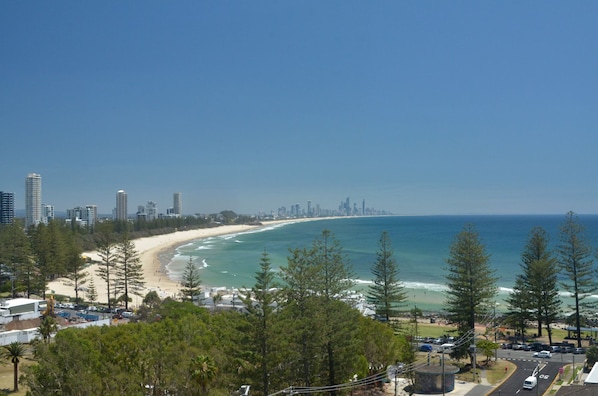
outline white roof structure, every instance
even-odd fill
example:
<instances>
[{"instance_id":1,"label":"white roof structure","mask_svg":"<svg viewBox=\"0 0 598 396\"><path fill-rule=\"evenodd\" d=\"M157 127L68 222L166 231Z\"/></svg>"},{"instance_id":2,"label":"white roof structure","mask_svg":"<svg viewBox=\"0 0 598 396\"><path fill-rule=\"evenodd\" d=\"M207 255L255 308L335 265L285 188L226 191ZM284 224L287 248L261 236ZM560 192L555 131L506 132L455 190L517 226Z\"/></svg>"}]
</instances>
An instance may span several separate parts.
<instances>
[{"instance_id":1,"label":"white roof structure","mask_svg":"<svg viewBox=\"0 0 598 396\"><path fill-rule=\"evenodd\" d=\"M590 372L584 381L584 384L598 384L598 364L594 364L594 365Z\"/></svg>"}]
</instances>

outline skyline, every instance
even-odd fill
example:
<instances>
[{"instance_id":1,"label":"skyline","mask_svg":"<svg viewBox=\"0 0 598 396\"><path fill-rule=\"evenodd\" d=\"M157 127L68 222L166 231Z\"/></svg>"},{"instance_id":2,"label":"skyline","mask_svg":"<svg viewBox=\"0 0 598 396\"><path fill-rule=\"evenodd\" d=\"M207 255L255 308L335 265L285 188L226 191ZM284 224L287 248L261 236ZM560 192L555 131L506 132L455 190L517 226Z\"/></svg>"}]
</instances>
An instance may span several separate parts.
<instances>
[{"instance_id":1,"label":"skyline","mask_svg":"<svg viewBox=\"0 0 598 396\"><path fill-rule=\"evenodd\" d=\"M437 214L531 214L598 213L598 187L595 180L598 114L598 60L593 41L598 32L594 19L598 4L587 0L568 4L550 1L517 3L339 2L164 3L156 2L49 3L35 1L0 3L0 93L0 126L3 132L3 165L0 169L0 191L15 193L15 210L24 209L26 175L34 172L43 176L43 201L60 210L93 203L103 214L115 208L115 192L126 190L130 209L154 200L164 210L172 205L172 192L182 192L185 214L231 211L241 214L271 213L281 206L310 201L333 210L348 195L354 203L366 198L367 206L400 215Z\"/></svg>"},{"instance_id":2,"label":"skyline","mask_svg":"<svg viewBox=\"0 0 598 396\"><path fill-rule=\"evenodd\" d=\"M52 203L43 201L42 175L33 172L25 178L26 197L24 209L15 208L14 192L0 192L10 196L10 204L6 203L7 208L13 215L17 212L24 212L26 224L38 224L45 221L46 214L42 213L46 207L50 207L52 213L47 214L53 218L55 209L59 214L86 206L94 206L95 215L108 216L118 220L124 220L138 215L148 216L151 209L151 216L163 215L170 216L209 214L214 213L188 213L182 212L183 202L181 191L172 193L171 207L167 203L162 205L154 201L150 200L128 207L128 193L121 189L115 193L115 204L113 208L98 209L97 205L93 203L81 204L66 208L56 208ZM381 214L392 214L382 209L371 208L366 205L366 200L362 198L361 202L351 201L350 197L346 197L336 208L328 208L320 207L319 203L309 200L303 204L299 203L278 205L277 209L260 215L270 216L270 215L286 217L290 215L301 217L314 217L327 216L334 211L336 216L342 213L347 216ZM346 210L353 213L348 215ZM284 209L284 213L279 212ZM325 214L317 213L321 211ZM257 213L248 215L257 215ZM0 209L4 209L1 205Z\"/></svg>"}]
</instances>

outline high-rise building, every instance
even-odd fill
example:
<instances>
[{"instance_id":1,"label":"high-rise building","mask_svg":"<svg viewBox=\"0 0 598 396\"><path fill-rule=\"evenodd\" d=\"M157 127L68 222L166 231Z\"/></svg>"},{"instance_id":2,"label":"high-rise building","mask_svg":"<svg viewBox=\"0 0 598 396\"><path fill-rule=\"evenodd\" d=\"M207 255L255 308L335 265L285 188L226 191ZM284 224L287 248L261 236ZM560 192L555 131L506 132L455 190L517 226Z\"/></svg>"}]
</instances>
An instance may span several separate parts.
<instances>
[{"instance_id":1,"label":"high-rise building","mask_svg":"<svg viewBox=\"0 0 598 396\"><path fill-rule=\"evenodd\" d=\"M97 221L97 205L86 205L84 218L87 222L88 226L94 228Z\"/></svg>"},{"instance_id":2,"label":"high-rise building","mask_svg":"<svg viewBox=\"0 0 598 396\"><path fill-rule=\"evenodd\" d=\"M86 227L93 228L97 220L97 205L87 205L84 207L79 206L72 209L67 209L66 214L66 219L67 223L71 224L75 224L81 227Z\"/></svg>"},{"instance_id":3,"label":"high-rise building","mask_svg":"<svg viewBox=\"0 0 598 396\"><path fill-rule=\"evenodd\" d=\"M26 181L25 202L25 227L36 226L42 221L42 207L41 176L38 174L32 173L27 175Z\"/></svg>"},{"instance_id":4,"label":"high-rise building","mask_svg":"<svg viewBox=\"0 0 598 396\"><path fill-rule=\"evenodd\" d=\"M116 195L116 203L115 220L120 221L125 221L128 219L127 204L127 193L123 190L119 190Z\"/></svg>"},{"instance_id":5,"label":"high-rise building","mask_svg":"<svg viewBox=\"0 0 598 396\"><path fill-rule=\"evenodd\" d=\"M177 217L182 215L182 202L181 193L176 191L173 195L173 205L174 213Z\"/></svg>"},{"instance_id":6,"label":"high-rise building","mask_svg":"<svg viewBox=\"0 0 598 396\"><path fill-rule=\"evenodd\" d=\"M54 219L55 218L54 213L54 207L53 205L43 204L42 207L42 220L41 218L42 223L47 224L48 224L49 221Z\"/></svg>"},{"instance_id":7,"label":"high-rise building","mask_svg":"<svg viewBox=\"0 0 598 396\"><path fill-rule=\"evenodd\" d=\"M14 193L6 192L0 192L0 224L5 225L12 224L14 221Z\"/></svg>"},{"instance_id":8,"label":"high-rise building","mask_svg":"<svg viewBox=\"0 0 598 396\"><path fill-rule=\"evenodd\" d=\"M152 201L148 201L147 205L146 206L146 219L149 221L156 220L158 216L158 212L157 205L156 203Z\"/></svg>"}]
</instances>

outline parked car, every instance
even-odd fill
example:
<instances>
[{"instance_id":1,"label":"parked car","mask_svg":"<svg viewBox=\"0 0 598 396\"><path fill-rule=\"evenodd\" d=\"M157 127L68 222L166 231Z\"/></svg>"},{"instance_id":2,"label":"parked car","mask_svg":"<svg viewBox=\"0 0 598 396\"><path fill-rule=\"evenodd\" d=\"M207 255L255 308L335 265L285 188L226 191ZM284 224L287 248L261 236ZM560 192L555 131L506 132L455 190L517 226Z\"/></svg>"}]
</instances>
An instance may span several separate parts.
<instances>
[{"instance_id":1,"label":"parked car","mask_svg":"<svg viewBox=\"0 0 598 396\"><path fill-rule=\"evenodd\" d=\"M433 348L432 345L428 344L423 344L419 347L419 351L424 352L432 352Z\"/></svg>"},{"instance_id":2,"label":"parked car","mask_svg":"<svg viewBox=\"0 0 598 396\"><path fill-rule=\"evenodd\" d=\"M515 350L520 350L524 349L525 344L518 343L514 343L512 346L512 349Z\"/></svg>"},{"instance_id":3,"label":"parked car","mask_svg":"<svg viewBox=\"0 0 598 396\"><path fill-rule=\"evenodd\" d=\"M561 346L561 353L572 353L574 349L573 347L569 346Z\"/></svg>"},{"instance_id":4,"label":"parked car","mask_svg":"<svg viewBox=\"0 0 598 396\"><path fill-rule=\"evenodd\" d=\"M531 350L538 352L543 350L543 346L542 343L536 342L530 344L531 348Z\"/></svg>"},{"instance_id":5,"label":"parked car","mask_svg":"<svg viewBox=\"0 0 598 396\"><path fill-rule=\"evenodd\" d=\"M586 352L585 348L581 347L578 347L573 350L574 355L575 354L585 354Z\"/></svg>"},{"instance_id":6,"label":"parked car","mask_svg":"<svg viewBox=\"0 0 598 396\"><path fill-rule=\"evenodd\" d=\"M561 347L557 345L557 346L554 345L550 347L550 352L555 353L560 353L561 351Z\"/></svg>"},{"instance_id":7,"label":"parked car","mask_svg":"<svg viewBox=\"0 0 598 396\"><path fill-rule=\"evenodd\" d=\"M541 351L540 352L536 352L532 355L535 357L542 358L550 358L552 357L552 353L548 351Z\"/></svg>"}]
</instances>

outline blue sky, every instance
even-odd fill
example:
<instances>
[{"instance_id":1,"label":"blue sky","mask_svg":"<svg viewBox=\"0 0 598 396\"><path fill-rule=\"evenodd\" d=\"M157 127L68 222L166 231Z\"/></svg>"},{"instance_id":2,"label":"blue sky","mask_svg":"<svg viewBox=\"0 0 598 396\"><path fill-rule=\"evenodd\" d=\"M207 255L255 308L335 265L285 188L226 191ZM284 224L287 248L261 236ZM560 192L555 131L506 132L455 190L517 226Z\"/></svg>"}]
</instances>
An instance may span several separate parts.
<instances>
[{"instance_id":1,"label":"blue sky","mask_svg":"<svg viewBox=\"0 0 598 396\"><path fill-rule=\"evenodd\" d=\"M31 2L0 1L0 111L1 145L0 190L16 192L16 208L24 208L24 179L29 172L42 174L43 200L60 211L79 205L97 204L101 213L111 213L119 188L128 192L130 211L152 199L161 212L172 205L172 192L182 191L184 213L211 213L227 209L249 214L312 201L325 208L336 208L344 198L398 214L558 213L598 213L597 153L598 149L598 53L596 49L598 1L555 2L551 1L500 2L364 1L174 1Z\"/></svg>"}]
</instances>

